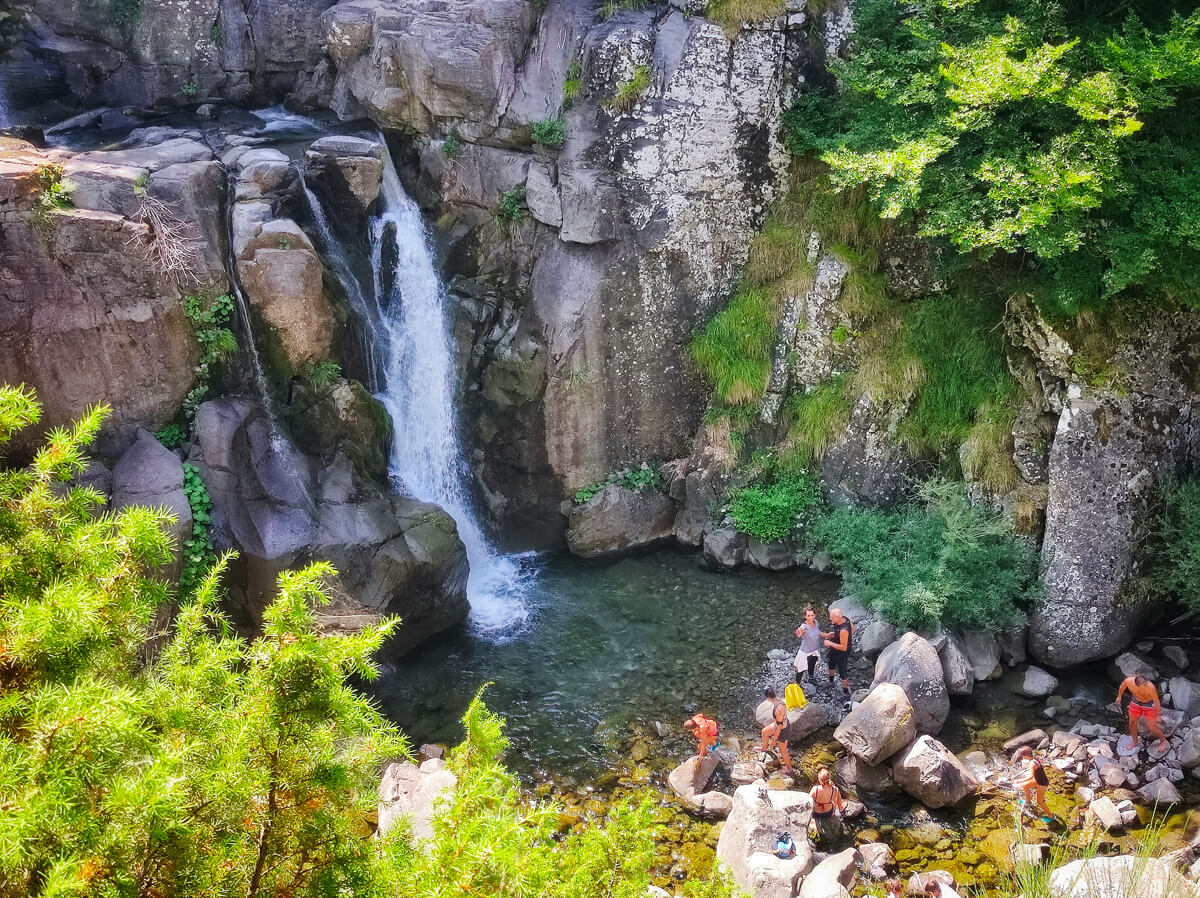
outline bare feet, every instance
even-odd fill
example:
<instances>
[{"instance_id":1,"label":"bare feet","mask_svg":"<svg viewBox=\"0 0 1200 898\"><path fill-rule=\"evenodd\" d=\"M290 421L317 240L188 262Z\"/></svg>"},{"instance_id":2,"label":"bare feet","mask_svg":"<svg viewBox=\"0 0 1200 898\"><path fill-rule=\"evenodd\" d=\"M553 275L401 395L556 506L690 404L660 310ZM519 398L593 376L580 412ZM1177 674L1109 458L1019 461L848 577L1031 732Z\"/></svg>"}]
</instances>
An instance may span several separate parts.
<instances>
[{"instance_id":1,"label":"bare feet","mask_svg":"<svg viewBox=\"0 0 1200 898\"><path fill-rule=\"evenodd\" d=\"M1169 748L1169 742L1164 738L1159 740L1158 747L1159 751L1165 754Z\"/></svg>"}]
</instances>

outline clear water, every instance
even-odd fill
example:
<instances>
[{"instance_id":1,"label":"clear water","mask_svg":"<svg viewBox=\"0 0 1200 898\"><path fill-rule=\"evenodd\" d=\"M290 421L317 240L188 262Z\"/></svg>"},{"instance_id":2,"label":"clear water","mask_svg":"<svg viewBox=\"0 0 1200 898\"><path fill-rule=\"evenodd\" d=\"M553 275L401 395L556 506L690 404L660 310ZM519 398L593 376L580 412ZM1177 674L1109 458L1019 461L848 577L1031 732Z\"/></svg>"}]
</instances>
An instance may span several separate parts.
<instances>
[{"instance_id":1,"label":"clear water","mask_svg":"<svg viewBox=\"0 0 1200 898\"><path fill-rule=\"evenodd\" d=\"M770 649L795 645L794 630L808 601L824 606L835 594L836 579L805 571L774 574L750 570L731 576L701 570L696 555L661 552L598 567L564 555L546 561L526 597L530 619L519 641L496 642L471 632L434 643L388 669L369 689L384 710L414 741L456 744L463 738L459 718L480 685L493 683L485 695L489 707L505 716L511 747L508 763L522 774L588 781L613 766L632 733L651 731L656 720L668 727L667 748L683 749L682 721L697 709L716 713L726 732L754 732L751 710L765 681L773 674L765 660Z\"/></svg>"}]
</instances>

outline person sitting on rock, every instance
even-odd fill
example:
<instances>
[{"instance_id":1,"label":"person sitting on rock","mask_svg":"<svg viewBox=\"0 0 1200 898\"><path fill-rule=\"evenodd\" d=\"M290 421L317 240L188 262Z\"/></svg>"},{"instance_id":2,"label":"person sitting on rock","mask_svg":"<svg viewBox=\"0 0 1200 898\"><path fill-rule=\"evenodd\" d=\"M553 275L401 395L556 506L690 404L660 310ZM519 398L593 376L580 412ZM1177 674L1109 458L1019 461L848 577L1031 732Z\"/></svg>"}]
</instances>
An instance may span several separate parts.
<instances>
[{"instance_id":1,"label":"person sitting on rock","mask_svg":"<svg viewBox=\"0 0 1200 898\"><path fill-rule=\"evenodd\" d=\"M1157 690L1151 681L1143 675L1125 678L1120 685L1115 704L1121 705L1126 690L1131 694L1131 703L1128 710L1130 730L1130 750L1136 748L1140 743L1138 722L1140 718L1144 719L1150 732L1158 739L1158 747L1161 752L1166 752L1169 746L1165 736L1158 722L1161 710L1161 704Z\"/></svg>"},{"instance_id":2,"label":"person sitting on rock","mask_svg":"<svg viewBox=\"0 0 1200 898\"><path fill-rule=\"evenodd\" d=\"M786 704L776 699L773 708L773 718L769 724L762 729L762 744L760 750L764 752L777 751L782 762L784 772L790 774L794 771L788 748L788 742L790 734L790 725L787 715ZM774 690L768 690L768 699L774 698Z\"/></svg>"},{"instance_id":3,"label":"person sitting on rock","mask_svg":"<svg viewBox=\"0 0 1200 898\"><path fill-rule=\"evenodd\" d=\"M683 724L684 728L695 734L699 744L698 757L702 759L706 757L710 749L716 744L719 733L719 725L717 721L702 714L698 713Z\"/></svg>"},{"instance_id":4,"label":"person sitting on rock","mask_svg":"<svg viewBox=\"0 0 1200 898\"><path fill-rule=\"evenodd\" d=\"M817 622L815 609L810 605L805 608L804 621L796 630L796 635L800 640L800 647L794 660L795 680L797 684L802 684L805 671L811 686L816 687L815 672L823 637Z\"/></svg>"},{"instance_id":5,"label":"person sitting on rock","mask_svg":"<svg viewBox=\"0 0 1200 898\"><path fill-rule=\"evenodd\" d=\"M829 689L832 694L835 672L841 678L843 698L847 703L850 699L850 693L848 673L848 665L851 639L854 631L854 626L837 606L830 609L832 629L829 633L823 633L825 645L828 649L828 659Z\"/></svg>"},{"instance_id":6,"label":"person sitting on rock","mask_svg":"<svg viewBox=\"0 0 1200 898\"><path fill-rule=\"evenodd\" d=\"M813 823L822 842L826 843L840 837L842 833L841 818L846 803L839 788L833 782L828 768L821 767L817 773L817 781L809 793L814 803Z\"/></svg>"},{"instance_id":7,"label":"person sitting on rock","mask_svg":"<svg viewBox=\"0 0 1200 898\"><path fill-rule=\"evenodd\" d=\"M1023 764L1024 768L1018 773L1014 781L1014 785L1018 792L1019 800L1024 806L1031 809L1035 807L1041 811L1045 822L1050 822L1055 818L1045 801L1045 796L1049 783L1045 770L1040 760L1035 756L1031 747L1022 745L1014 754L1011 762L1014 767Z\"/></svg>"}]
</instances>

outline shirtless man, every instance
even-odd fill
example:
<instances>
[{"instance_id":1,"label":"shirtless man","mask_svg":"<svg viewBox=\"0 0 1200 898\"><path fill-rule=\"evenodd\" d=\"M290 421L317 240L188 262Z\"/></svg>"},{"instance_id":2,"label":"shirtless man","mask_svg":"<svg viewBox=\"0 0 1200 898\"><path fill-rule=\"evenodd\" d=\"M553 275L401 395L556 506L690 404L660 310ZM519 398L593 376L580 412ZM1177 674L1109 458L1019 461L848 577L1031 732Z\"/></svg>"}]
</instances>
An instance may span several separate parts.
<instances>
[{"instance_id":1,"label":"shirtless man","mask_svg":"<svg viewBox=\"0 0 1200 898\"><path fill-rule=\"evenodd\" d=\"M1158 738L1159 750L1165 752L1169 746L1158 721L1161 710L1161 705L1156 688L1146 677L1139 675L1132 677L1127 677L1120 685L1116 701L1119 706L1127 690L1130 694L1132 700L1128 710L1131 743L1130 749L1137 747L1140 743L1138 720L1143 717L1151 734Z\"/></svg>"}]
</instances>

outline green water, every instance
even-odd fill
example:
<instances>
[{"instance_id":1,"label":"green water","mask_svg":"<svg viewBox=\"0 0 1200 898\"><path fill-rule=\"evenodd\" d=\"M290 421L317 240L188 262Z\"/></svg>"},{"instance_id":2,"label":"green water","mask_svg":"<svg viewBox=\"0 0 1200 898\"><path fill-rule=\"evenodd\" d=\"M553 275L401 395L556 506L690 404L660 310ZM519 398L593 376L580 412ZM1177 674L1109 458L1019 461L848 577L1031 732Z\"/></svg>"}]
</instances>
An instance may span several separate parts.
<instances>
[{"instance_id":1,"label":"green water","mask_svg":"<svg viewBox=\"0 0 1200 898\"><path fill-rule=\"evenodd\" d=\"M766 653L774 648L795 646L794 631L808 602L824 606L836 593L838 579L809 572L719 574L700 569L696 554L660 552L601 566L563 555L547 560L539 572L530 621L524 630L499 643L465 633L433 643L391 668L370 688L385 712L418 744L427 741L454 744L462 737L458 718L477 689L488 681L487 704L505 717L511 748L507 762L524 776L586 782L620 763L632 737L649 733L657 754L688 751L680 725L696 709L717 714L725 729L753 731L752 708L770 674ZM660 742L654 723L666 734Z\"/></svg>"}]
</instances>

